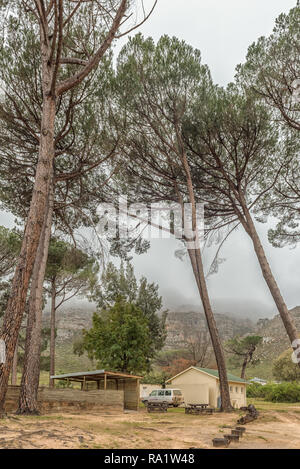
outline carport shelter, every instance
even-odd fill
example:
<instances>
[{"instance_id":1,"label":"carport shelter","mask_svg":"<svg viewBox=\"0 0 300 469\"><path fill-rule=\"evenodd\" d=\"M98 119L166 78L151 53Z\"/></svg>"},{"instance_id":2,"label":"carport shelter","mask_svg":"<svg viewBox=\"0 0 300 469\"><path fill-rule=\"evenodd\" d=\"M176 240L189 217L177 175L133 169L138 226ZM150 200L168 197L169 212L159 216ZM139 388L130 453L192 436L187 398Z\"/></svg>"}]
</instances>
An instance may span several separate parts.
<instances>
[{"instance_id":1,"label":"carport shelter","mask_svg":"<svg viewBox=\"0 0 300 469\"><path fill-rule=\"evenodd\" d=\"M105 370L96 370L94 371L78 372L51 376L52 379L65 381L69 383L73 382L81 384L81 390L87 392L90 390L103 390L109 392L110 390L119 391L123 391L124 401L124 409L134 410L138 410L139 404L139 390L140 386L139 382L142 377L124 373Z\"/></svg>"}]
</instances>

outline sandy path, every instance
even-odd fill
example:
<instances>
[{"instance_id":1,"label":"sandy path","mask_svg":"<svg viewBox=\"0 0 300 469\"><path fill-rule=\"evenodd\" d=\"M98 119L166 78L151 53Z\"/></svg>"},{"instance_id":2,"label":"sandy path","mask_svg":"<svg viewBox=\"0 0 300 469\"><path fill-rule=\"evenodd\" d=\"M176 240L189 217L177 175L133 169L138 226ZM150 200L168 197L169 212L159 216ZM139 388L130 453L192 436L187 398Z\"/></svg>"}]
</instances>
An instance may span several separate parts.
<instances>
[{"instance_id":1,"label":"sandy path","mask_svg":"<svg viewBox=\"0 0 300 469\"><path fill-rule=\"evenodd\" d=\"M170 449L187 448L212 448L212 438L221 436L231 431L223 426L234 426L239 414L215 414L211 416L192 416L170 410L167 414L149 414L143 409L137 413L111 414L113 413L55 414L37 417L19 417L12 415L0 422L0 448L22 448L26 449L71 448L138 448L155 449L166 448ZM270 411L262 412L258 420L247 425L247 430L244 436L238 444L231 444L229 448L300 448L300 409L295 408L284 412Z\"/></svg>"}]
</instances>

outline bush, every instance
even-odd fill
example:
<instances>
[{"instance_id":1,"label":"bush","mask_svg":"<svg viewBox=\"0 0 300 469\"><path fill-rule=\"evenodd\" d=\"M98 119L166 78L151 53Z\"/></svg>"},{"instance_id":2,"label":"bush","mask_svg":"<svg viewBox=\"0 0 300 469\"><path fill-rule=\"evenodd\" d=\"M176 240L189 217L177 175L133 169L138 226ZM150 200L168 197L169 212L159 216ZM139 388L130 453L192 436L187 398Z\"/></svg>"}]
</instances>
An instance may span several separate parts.
<instances>
[{"instance_id":1,"label":"bush","mask_svg":"<svg viewBox=\"0 0 300 469\"><path fill-rule=\"evenodd\" d=\"M290 348L284 352L274 361L273 368L273 375L276 380L289 382L300 381L300 369L298 365L292 362L291 357L293 350Z\"/></svg>"},{"instance_id":2,"label":"bush","mask_svg":"<svg viewBox=\"0 0 300 469\"><path fill-rule=\"evenodd\" d=\"M300 402L300 384L296 382L285 382L278 384L274 383L270 383L264 386L260 384L256 383L250 384L247 388L247 397L254 398L262 398L266 401L275 402L285 402L289 403L296 402Z\"/></svg>"},{"instance_id":3,"label":"bush","mask_svg":"<svg viewBox=\"0 0 300 469\"><path fill-rule=\"evenodd\" d=\"M285 382L285 383L266 385L265 396L265 400L273 402L300 402L300 384L296 382Z\"/></svg>"},{"instance_id":4,"label":"bush","mask_svg":"<svg viewBox=\"0 0 300 469\"><path fill-rule=\"evenodd\" d=\"M248 386L247 387L247 397L254 398L264 398L264 388L266 387L258 383L252 383Z\"/></svg>"}]
</instances>

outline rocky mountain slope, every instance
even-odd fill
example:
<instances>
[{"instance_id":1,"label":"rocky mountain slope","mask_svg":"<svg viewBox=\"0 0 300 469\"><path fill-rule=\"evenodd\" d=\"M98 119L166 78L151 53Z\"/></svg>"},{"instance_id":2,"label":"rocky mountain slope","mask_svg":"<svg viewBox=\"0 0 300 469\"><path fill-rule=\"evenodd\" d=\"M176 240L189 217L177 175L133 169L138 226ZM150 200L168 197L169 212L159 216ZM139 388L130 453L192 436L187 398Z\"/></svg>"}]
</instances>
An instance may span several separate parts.
<instances>
[{"instance_id":1,"label":"rocky mountain slope","mask_svg":"<svg viewBox=\"0 0 300 469\"><path fill-rule=\"evenodd\" d=\"M255 376L272 379L272 363L281 353L289 347L289 341L279 314L270 319L260 319L256 324L247 318L238 318L229 314L216 314L215 316L222 341L226 341L235 336L255 333L263 337L263 344L258 348L259 365L249 369L250 376ZM77 371L82 368L89 369L93 366L87 357L75 357L72 352L72 344L75 337L79 335L82 329L88 329L92 323L92 317L95 307L91 304L84 304L65 308L57 312L57 361L59 371ZM196 331L207 331L205 317L202 313L183 311L185 312L168 312L166 324L167 330L166 349L180 349L187 343L187 339L193 336ZM297 327L300 334L300 307L296 307L290 311L295 319ZM49 313L45 312L44 317L44 325L49 324Z\"/></svg>"},{"instance_id":2,"label":"rocky mountain slope","mask_svg":"<svg viewBox=\"0 0 300 469\"><path fill-rule=\"evenodd\" d=\"M204 314L195 312L168 312L166 323L167 332L166 349L179 348L183 346L187 339L193 335L195 331L207 331L206 321ZM92 324L92 317L95 307L91 304L86 304L83 306L72 306L63 308L57 312L57 343L71 343L73 339L81 330L90 328ZM220 331L221 338L225 341L236 335L241 335L252 332L256 326L248 319L244 319L232 317L228 314L215 314L217 325ZM49 312L44 312L44 321L45 325L49 323L50 317Z\"/></svg>"},{"instance_id":3,"label":"rocky mountain slope","mask_svg":"<svg viewBox=\"0 0 300 469\"><path fill-rule=\"evenodd\" d=\"M204 314L195 312L169 312L167 318L166 324L167 332L166 347L167 349L180 348L186 344L187 340L195 335L195 332L206 332L207 330L206 320ZM226 341L237 335L243 335L247 333L251 333L255 327L254 323L247 319L238 319L225 314L220 314L216 313L215 317L218 329L222 340Z\"/></svg>"},{"instance_id":4,"label":"rocky mountain slope","mask_svg":"<svg viewBox=\"0 0 300 469\"><path fill-rule=\"evenodd\" d=\"M259 349L259 358L263 360L272 360L280 355L284 351L290 347L290 343L285 329L283 325L282 321L279 315L277 315L271 319L263 319L259 320L256 326L256 330L257 334L263 337L263 342ZM295 323L300 335L300 306L293 308L290 312L294 318Z\"/></svg>"}]
</instances>

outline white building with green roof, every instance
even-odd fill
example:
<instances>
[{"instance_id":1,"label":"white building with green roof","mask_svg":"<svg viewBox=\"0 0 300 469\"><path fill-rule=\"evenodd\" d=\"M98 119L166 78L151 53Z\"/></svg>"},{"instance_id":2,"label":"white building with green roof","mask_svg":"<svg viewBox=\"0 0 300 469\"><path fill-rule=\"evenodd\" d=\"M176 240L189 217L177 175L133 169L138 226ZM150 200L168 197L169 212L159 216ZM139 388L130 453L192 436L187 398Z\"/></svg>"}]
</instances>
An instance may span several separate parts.
<instances>
[{"instance_id":1,"label":"white building with green roof","mask_svg":"<svg viewBox=\"0 0 300 469\"><path fill-rule=\"evenodd\" d=\"M168 380L166 382L167 387L180 389L184 396L185 404L208 404L212 407L216 408L220 407L220 392L218 371L213 369L201 368L194 366L192 366L179 373ZM247 381L229 373L227 373L230 391L231 401L234 408L239 408L247 405L246 392Z\"/></svg>"}]
</instances>

